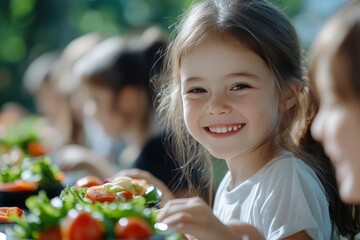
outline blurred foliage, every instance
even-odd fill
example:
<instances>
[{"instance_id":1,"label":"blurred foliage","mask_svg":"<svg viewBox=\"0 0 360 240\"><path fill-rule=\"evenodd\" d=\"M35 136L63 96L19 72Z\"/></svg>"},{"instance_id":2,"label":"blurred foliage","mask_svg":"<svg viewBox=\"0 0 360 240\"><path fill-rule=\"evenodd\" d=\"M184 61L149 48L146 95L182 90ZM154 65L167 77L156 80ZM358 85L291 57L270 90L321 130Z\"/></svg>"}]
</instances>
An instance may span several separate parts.
<instances>
[{"instance_id":1,"label":"blurred foliage","mask_svg":"<svg viewBox=\"0 0 360 240\"><path fill-rule=\"evenodd\" d=\"M83 34L96 31L102 33L106 36L111 36L129 32L137 28L141 28L151 24L160 25L169 31L181 13L197 0L0 0L0 38L1 42L0 49L0 107L7 101L19 102L28 108L32 108L30 97L21 86L22 77L27 67L36 57L49 50L61 50L73 39ZM284 11L290 16L296 15L300 10L304 0L272 0L276 5L285 6Z\"/></svg>"},{"instance_id":2,"label":"blurred foliage","mask_svg":"<svg viewBox=\"0 0 360 240\"><path fill-rule=\"evenodd\" d=\"M291 18L295 17L298 14L302 11L306 1L304 0L290 0L292 1L286 0L270 0L273 4L279 6L280 9L282 10Z\"/></svg>"}]
</instances>

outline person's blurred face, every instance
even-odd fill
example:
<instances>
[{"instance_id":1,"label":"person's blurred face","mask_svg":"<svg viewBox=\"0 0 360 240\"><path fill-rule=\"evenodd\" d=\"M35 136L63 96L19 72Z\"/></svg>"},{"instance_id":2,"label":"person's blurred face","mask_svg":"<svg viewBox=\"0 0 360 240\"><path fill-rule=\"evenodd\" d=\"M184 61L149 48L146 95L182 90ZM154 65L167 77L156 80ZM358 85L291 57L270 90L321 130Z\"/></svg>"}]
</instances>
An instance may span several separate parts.
<instances>
[{"instance_id":1,"label":"person's blurred face","mask_svg":"<svg viewBox=\"0 0 360 240\"><path fill-rule=\"evenodd\" d=\"M66 101L62 95L48 82L44 82L39 88L36 94L35 99L36 103L36 107L39 113L46 117L50 122L54 123L58 119L59 115L64 113L64 111L63 111L66 106Z\"/></svg>"},{"instance_id":2,"label":"person's blurred face","mask_svg":"<svg viewBox=\"0 0 360 240\"><path fill-rule=\"evenodd\" d=\"M336 169L336 174L340 189L340 194L342 199L347 202L360 203L360 149L359 145L360 141L360 102L356 100L344 100L339 98L334 90L334 82L335 80L331 74L329 64L325 59L321 59L318 65L318 69L315 76L315 84L318 91L320 103L320 107L312 125L311 131L314 138L322 143L326 153L332 161ZM340 81L350 81L345 78Z\"/></svg>"},{"instance_id":3,"label":"person's blurred face","mask_svg":"<svg viewBox=\"0 0 360 240\"><path fill-rule=\"evenodd\" d=\"M95 106L95 115L98 120L103 127L103 128L108 135L115 138L119 137L122 133L124 128L124 121L115 104L116 98L111 90L107 88L88 85L87 87L90 97L93 102Z\"/></svg>"}]
</instances>

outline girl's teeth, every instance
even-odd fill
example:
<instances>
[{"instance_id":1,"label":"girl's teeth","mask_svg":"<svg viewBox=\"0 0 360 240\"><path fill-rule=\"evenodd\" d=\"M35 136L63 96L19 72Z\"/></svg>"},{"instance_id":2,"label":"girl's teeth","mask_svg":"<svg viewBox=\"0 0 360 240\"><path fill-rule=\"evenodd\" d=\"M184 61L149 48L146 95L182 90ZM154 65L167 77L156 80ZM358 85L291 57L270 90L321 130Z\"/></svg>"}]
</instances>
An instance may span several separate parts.
<instances>
[{"instance_id":1,"label":"girl's teeth","mask_svg":"<svg viewBox=\"0 0 360 240\"><path fill-rule=\"evenodd\" d=\"M241 125L236 125L238 126L220 127L222 128L218 127L209 127L209 128L211 132L220 133L225 133L233 131L236 131L241 128Z\"/></svg>"}]
</instances>

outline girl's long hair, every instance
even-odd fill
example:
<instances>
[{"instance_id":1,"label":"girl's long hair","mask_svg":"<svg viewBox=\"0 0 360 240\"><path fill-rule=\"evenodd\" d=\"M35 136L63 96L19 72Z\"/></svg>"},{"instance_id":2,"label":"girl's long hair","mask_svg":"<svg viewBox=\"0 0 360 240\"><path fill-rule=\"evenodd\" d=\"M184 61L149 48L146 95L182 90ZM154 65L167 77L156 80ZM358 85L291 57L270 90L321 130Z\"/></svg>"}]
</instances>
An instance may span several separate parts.
<instances>
[{"instance_id":1,"label":"girl's long hair","mask_svg":"<svg viewBox=\"0 0 360 240\"><path fill-rule=\"evenodd\" d=\"M248 48L263 59L275 76L278 98L281 106L282 100L291 83L299 84L301 88L297 103L286 111L279 111L279 119L278 124L269 138L268 148L277 150L284 149L294 153L315 171L326 191L330 206L329 210L333 224L340 233L345 236L353 236L358 225L354 218L353 206L346 206L340 201L333 168L329 160L321 154L322 148L312 140L309 129L313 116L313 112L316 108L307 80L304 76L302 57L302 52L297 34L289 19L279 10L264 0L208 0L196 4L186 13L173 33L175 37L168 47L164 72L158 83L157 113L163 123L172 134L172 138L177 147L177 159L181 162L185 172L190 173L191 168L199 169L203 182L201 191L206 191L211 199L212 185L210 179L212 175L208 152L192 138L185 126L182 108L179 70L182 63L182 59L187 53L206 40L211 39L218 40L229 46L236 47L238 43ZM187 174L186 178L190 179Z\"/></svg>"}]
</instances>

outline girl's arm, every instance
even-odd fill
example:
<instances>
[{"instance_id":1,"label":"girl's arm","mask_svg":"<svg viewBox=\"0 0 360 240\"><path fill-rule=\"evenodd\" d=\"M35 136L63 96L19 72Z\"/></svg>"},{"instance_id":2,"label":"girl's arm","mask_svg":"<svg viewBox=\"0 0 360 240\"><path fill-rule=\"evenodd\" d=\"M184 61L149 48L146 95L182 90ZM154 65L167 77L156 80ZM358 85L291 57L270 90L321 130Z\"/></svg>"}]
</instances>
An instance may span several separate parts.
<instances>
[{"instance_id":1,"label":"girl's arm","mask_svg":"<svg viewBox=\"0 0 360 240\"><path fill-rule=\"evenodd\" d=\"M242 223L239 221L232 221L225 225L213 215L212 210L204 201L204 200L198 197L188 198L170 200L159 212L157 221L165 223L176 231L183 234L193 236L188 239L199 239L216 240L220 239L235 240L263 240L265 239L259 231L252 225ZM307 235L305 231L301 231L285 238L294 240L299 239L306 240L311 238Z\"/></svg>"},{"instance_id":2,"label":"girl's arm","mask_svg":"<svg viewBox=\"0 0 360 240\"><path fill-rule=\"evenodd\" d=\"M230 226L224 225L217 217L213 215L212 210L205 202L204 200L199 197L192 198L187 198L170 200L159 212L157 221L165 223L176 231L183 234L194 236L194 238L188 238L191 239L198 239L217 240L219 239L236 240L248 239L242 237L247 235L237 231ZM252 239L263 239L260 234L258 238L249 238Z\"/></svg>"}]
</instances>

